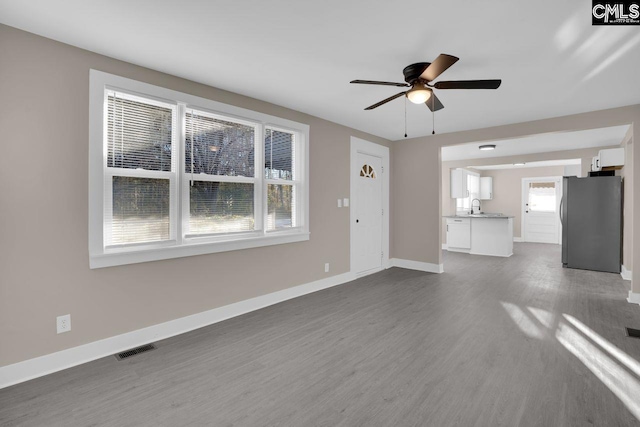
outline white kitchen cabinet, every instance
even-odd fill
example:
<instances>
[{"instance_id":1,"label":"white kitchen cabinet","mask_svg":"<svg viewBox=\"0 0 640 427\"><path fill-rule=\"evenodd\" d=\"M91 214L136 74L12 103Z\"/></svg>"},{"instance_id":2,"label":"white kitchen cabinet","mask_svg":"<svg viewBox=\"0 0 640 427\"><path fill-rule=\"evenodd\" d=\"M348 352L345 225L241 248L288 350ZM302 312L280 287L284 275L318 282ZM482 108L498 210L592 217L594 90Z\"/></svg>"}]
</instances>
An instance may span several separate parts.
<instances>
[{"instance_id":1,"label":"white kitchen cabinet","mask_svg":"<svg viewBox=\"0 0 640 427\"><path fill-rule=\"evenodd\" d=\"M616 148L614 149L610 149L600 150L598 155L599 159L599 165L602 169L604 167L619 166L624 166L625 162L625 148Z\"/></svg>"},{"instance_id":2,"label":"white kitchen cabinet","mask_svg":"<svg viewBox=\"0 0 640 427\"><path fill-rule=\"evenodd\" d=\"M614 149L608 149L600 150L597 156L593 157L592 162L591 171L599 171L606 167L620 166L624 166L625 162L625 152L624 148L616 148Z\"/></svg>"},{"instance_id":3,"label":"white kitchen cabinet","mask_svg":"<svg viewBox=\"0 0 640 427\"><path fill-rule=\"evenodd\" d=\"M480 181L479 200L492 200L493 196L493 177L480 177Z\"/></svg>"},{"instance_id":4,"label":"white kitchen cabinet","mask_svg":"<svg viewBox=\"0 0 640 427\"><path fill-rule=\"evenodd\" d=\"M471 230L471 249L469 253L479 255L483 255L509 257L513 254L513 218L509 217L495 217L493 218L473 218Z\"/></svg>"},{"instance_id":5,"label":"white kitchen cabinet","mask_svg":"<svg viewBox=\"0 0 640 427\"><path fill-rule=\"evenodd\" d=\"M446 218L447 232L447 246L451 251L459 250L468 252L471 247L471 222L469 218Z\"/></svg>"},{"instance_id":6,"label":"white kitchen cabinet","mask_svg":"<svg viewBox=\"0 0 640 427\"><path fill-rule=\"evenodd\" d=\"M463 198L468 197L469 194L467 182L467 172L462 169L451 169L451 173L450 188L451 198Z\"/></svg>"},{"instance_id":7,"label":"white kitchen cabinet","mask_svg":"<svg viewBox=\"0 0 640 427\"><path fill-rule=\"evenodd\" d=\"M479 194L480 190L480 178L479 176L472 173L467 173L468 187L469 195L474 195L476 198Z\"/></svg>"}]
</instances>

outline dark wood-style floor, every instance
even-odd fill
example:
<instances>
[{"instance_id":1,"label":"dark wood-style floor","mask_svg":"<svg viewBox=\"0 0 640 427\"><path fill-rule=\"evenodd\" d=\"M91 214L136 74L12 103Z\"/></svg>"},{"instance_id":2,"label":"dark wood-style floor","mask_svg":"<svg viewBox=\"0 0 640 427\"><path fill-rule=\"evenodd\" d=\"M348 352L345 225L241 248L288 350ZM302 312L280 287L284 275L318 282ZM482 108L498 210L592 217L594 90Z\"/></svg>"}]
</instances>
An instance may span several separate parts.
<instances>
[{"instance_id":1,"label":"dark wood-style floor","mask_svg":"<svg viewBox=\"0 0 640 427\"><path fill-rule=\"evenodd\" d=\"M625 337L624 326L640 328L640 307L625 302L628 286L618 275L560 268L558 245L516 244L514 257L505 259L444 252L446 273L439 275L395 268L157 343L158 349L123 361L109 357L0 391L0 426L187 426L588 426L640 426L640 339Z\"/></svg>"}]
</instances>

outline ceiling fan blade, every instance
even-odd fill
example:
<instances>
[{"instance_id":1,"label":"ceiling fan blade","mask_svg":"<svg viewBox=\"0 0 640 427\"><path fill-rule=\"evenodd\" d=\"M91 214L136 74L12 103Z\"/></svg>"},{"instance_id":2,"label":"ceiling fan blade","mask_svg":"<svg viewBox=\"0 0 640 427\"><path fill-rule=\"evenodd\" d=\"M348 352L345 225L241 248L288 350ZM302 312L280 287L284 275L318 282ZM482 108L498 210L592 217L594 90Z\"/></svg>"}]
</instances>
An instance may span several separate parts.
<instances>
[{"instance_id":1,"label":"ceiling fan blade","mask_svg":"<svg viewBox=\"0 0 640 427\"><path fill-rule=\"evenodd\" d=\"M421 73L420 78L424 80L431 81L435 79L446 70L460 59L456 57L451 55L441 54Z\"/></svg>"},{"instance_id":2,"label":"ceiling fan blade","mask_svg":"<svg viewBox=\"0 0 640 427\"><path fill-rule=\"evenodd\" d=\"M381 85L390 86L405 87L409 87L410 85L406 83L402 83L388 82L381 81L359 80L354 80L349 83L356 84L360 84Z\"/></svg>"},{"instance_id":3,"label":"ceiling fan blade","mask_svg":"<svg viewBox=\"0 0 640 427\"><path fill-rule=\"evenodd\" d=\"M425 103L432 112L434 112L443 109L444 107L433 91L430 97Z\"/></svg>"},{"instance_id":4,"label":"ceiling fan blade","mask_svg":"<svg viewBox=\"0 0 640 427\"><path fill-rule=\"evenodd\" d=\"M371 110L376 108L382 105L399 97L407 93L405 91L394 95L381 101L366 108L364 109L367 110Z\"/></svg>"},{"instance_id":5,"label":"ceiling fan blade","mask_svg":"<svg viewBox=\"0 0 640 427\"><path fill-rule=\"evenodd\" d=\"M435 83L434 87L438 89L497 89L501 84L501 79L495 79L493 80L480 80L458 81L443 81Z\"/></svg>"}]
</instances>

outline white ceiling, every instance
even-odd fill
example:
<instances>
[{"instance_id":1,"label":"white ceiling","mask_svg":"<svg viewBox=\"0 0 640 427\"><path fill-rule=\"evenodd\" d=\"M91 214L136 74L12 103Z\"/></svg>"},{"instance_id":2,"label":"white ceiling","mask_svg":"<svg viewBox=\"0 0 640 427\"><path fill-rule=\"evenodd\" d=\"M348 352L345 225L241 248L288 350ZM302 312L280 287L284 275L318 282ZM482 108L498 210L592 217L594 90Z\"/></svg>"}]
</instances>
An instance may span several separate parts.
<instances>
[{"instance_id":1,"label":"white ceiling","mask_svg":"<svg viewBox=\"0 0 640 427\"><path fill-rule=\"evenodd\" d=\"M507 164L492 165L480 166L469 166L469 168L479 170L497 170L506 169L529 168L555 166L581 165L581 159L565 159L563 160L554 160L540 161L528 162L523 165Z\"/></svg>"},{"instance_id":2,"label":"white ceiling","mask_svg":"<svg viewBox=\"0 0 640 427\"><path fill-rule=\"evenodd\" d=\"M441 76L441 80L502 78L504 84L497 90L441 90L436 93L446 108L436 114L436 132L442 133L507 124L640 103L636 80L640 64L640 33L635 26L591 26L590 0L565 1L541 0L531 2L498 0L445 2L430 0L379 1L361 0L336 0L314 1L286 0L203 1L129 0L92 1L82 0L0 0L0 22L12 26L112 57L301 111L393 140L402 139L404 132L404 102L402 97L372 111L362 109L399 91L396 87L349 85L351 79L402 81L402 67L415 62L430 62L443 52L462 58ZM413 137L431 134L432 115L424 105L407 105L408 135Z\"/></svg>"},{"instance_id":3,"label":"white ceiling","mask_svg":"<svg viewBox=\"0 0 640 427\"><path fill-rule=\"evenodd\" d=\"M446 147L442 147L442 161L500 157L570 150L620 145L629 129L629 125L571 132L562 132L538 134L521 138L495 141L485 141L478 143L472 143ZM479 151L479 145L496 144L495 150Z\"/></svg>"}]
</instances>

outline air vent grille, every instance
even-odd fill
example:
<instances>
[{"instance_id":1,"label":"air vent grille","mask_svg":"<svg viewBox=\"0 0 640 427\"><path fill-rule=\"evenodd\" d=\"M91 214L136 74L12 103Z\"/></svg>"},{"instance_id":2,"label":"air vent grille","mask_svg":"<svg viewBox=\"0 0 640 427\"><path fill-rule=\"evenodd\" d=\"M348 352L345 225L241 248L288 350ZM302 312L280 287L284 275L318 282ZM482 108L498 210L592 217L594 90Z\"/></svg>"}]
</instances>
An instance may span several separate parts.
<instances>
[{"instance_id":1,"label":"air vent grille","mask_svg":"<svg viewBox=\"0 0 640 427\"><path fill-rule=\"evenodd\" d=\"M640 338L640 330L638 329L628 328L627 326L626 331L628 337L636 338Z\"/></svg>"},{"instance_id":2,"label":"air vent grille","mask_svg":"<svg viewBox=\"0 0 640 427\"><path fill-rule=\"evenodd\" d=\"M141 353L147 352L153 350L157 349L156 348L154 344L148 344L143 346L132 349L119 353L115 355L118 360L123 360L123 359L131 357Z\"/></svg>"}]
</instances>

